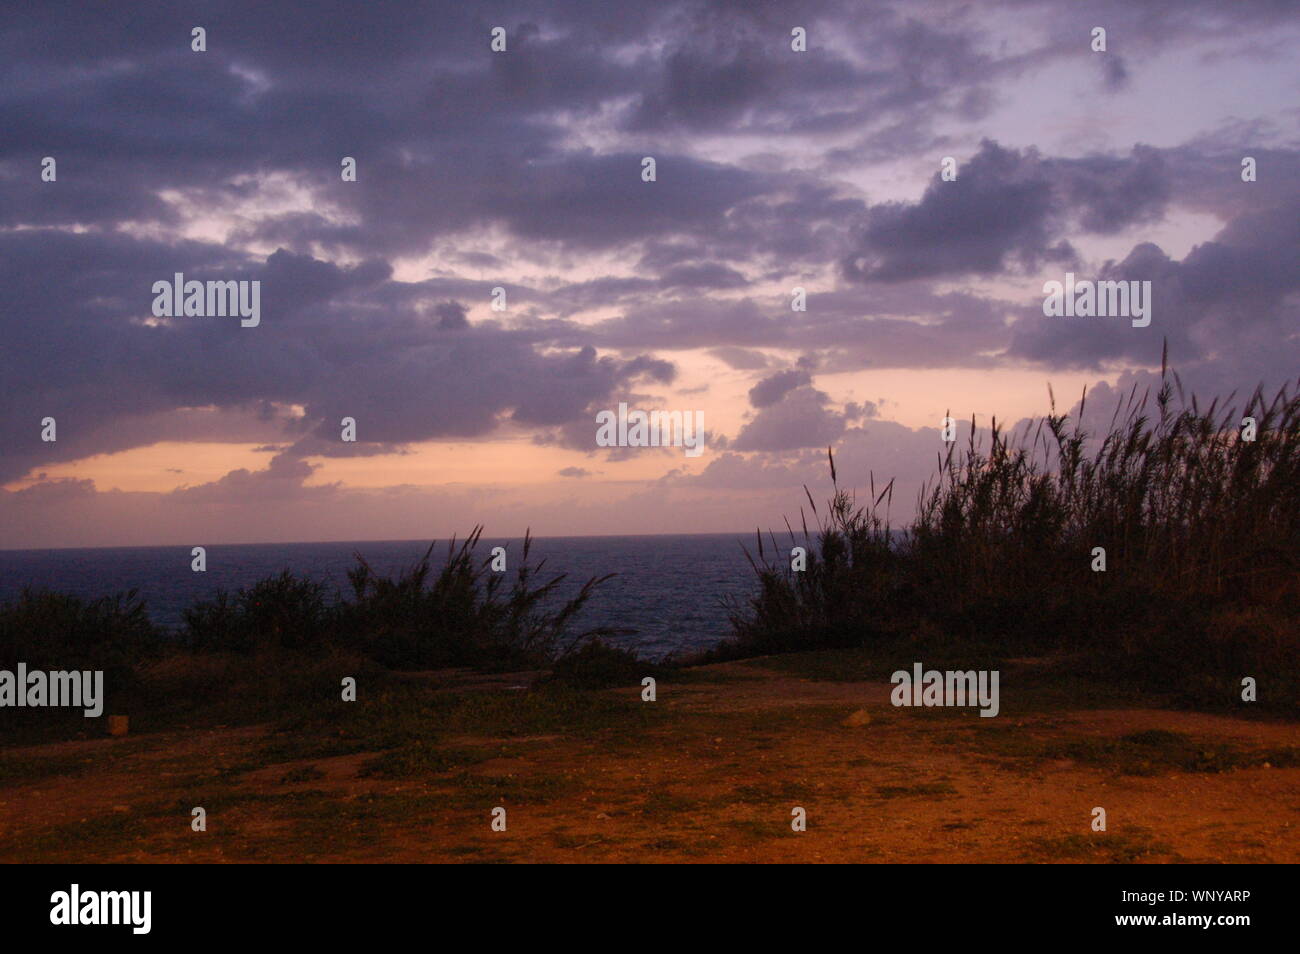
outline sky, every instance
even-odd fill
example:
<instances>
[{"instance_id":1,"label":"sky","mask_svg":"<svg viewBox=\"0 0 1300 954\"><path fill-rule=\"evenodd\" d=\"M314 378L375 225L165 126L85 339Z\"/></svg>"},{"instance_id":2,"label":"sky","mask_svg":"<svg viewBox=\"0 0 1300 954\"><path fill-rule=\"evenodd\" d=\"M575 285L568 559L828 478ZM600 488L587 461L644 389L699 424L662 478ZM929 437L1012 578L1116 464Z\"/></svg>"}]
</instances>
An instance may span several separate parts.
<instances>
[{"instance_id":1,"label":"sky","mask_svg":"<svg viewBox=\"0 0 1300 954\"><path fill-rule=\"evenodd\" d=\"M1205 397L1297 386L1300 356L1300 16L1294 2L804 2L789 0L369 3L9 4L0 22L0 548L439 538L484 524L490 536L723 532L775 527L830 489L826 450L833 447L841 485L861 493L895 479L890 518L904 524L943 450L942 418L1021 424L1049 410L1048 385L1064 412L1087 390L1089 412L1158 380L1163 346L1187 390ZM598 445L597 414L619 407L703 414L706 449ZM1044 315L1044 284L1081 279L1150 283L1151 320ZM156 314L154 284L185 280L259 282L261 318Z\"/></svg>"}]
</instances>

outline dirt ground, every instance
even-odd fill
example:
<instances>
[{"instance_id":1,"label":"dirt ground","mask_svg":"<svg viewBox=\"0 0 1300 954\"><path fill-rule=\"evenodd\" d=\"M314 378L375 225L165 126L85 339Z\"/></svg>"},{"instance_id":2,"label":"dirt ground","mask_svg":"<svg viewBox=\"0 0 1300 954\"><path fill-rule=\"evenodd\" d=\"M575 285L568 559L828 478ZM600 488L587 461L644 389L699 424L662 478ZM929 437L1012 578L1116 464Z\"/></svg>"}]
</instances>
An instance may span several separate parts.
<instances>
[{"instance_id":1,"label":"dirt ground","mask_svg":"<svg viewBox=\"0 0 1300 954\"><path fill-rule=\"evenodd\" d=\"M449 862L1300 862L1300 766L1266 753L1296 751L1300 727L1286 723L1158 709L1076 709L1066 706L980 719L975 711L893 708L888 683L819 681L748 662L707 667L706 679L678 684L661 679L656 702L640 702L639 689L609 690L629 705L655 707L655 718L638 731L604 735L560 732L504 737L467 734L439 740L440 748L478 753L467 765L431 766L393 779L367 771L376 751L294 758L293 738L271 737L268 727L212 728L9 749L0 787L0 861L208 862ZM207 831L192 831L191 807L205 807ZM506 809L506 831L491 830L492 810ZM795 808L806 811L806 831L791 830ZM1092 830L1096 807L1106 810L1106 831ZM1247 756L1227 764L1208 757L1214 752ZM279 744L282 757L268 763L267 743Z\"/></svg>"}]
</instances>

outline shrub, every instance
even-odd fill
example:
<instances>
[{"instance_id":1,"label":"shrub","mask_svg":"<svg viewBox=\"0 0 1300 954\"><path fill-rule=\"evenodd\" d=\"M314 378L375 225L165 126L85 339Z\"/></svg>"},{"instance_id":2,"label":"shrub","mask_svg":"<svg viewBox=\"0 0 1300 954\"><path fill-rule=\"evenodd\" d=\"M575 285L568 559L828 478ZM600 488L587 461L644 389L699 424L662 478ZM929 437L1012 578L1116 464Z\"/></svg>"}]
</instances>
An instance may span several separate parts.
<instances>
[{"instance_id":1,"label":"shrub","mask_svg":"<svg viewBox=\"0 0 1300 954\"><path fill-rule=\"evenodd\" d=\"M478 525L459 545L453 538L441 569L434 575L430 561L432 545L419 562L394 578L377 575L359 553L357 567L348 573L354 597L340 606L338 624L348 643L359 648L378 661L394 668L432 668L457 665L502 669L544 665L608 630L596 629L572 634L572 624L595 590L613 575L589 579L572 598L551 609L551 602L566 576L562 574L540 581L546 561L531 565L532 535L525 535L522 555L507 590L507 575L490 570L490 559L477 561L474 551L483 531Z\"/></svg>"},{"instance_id":2,"label":"shrub","mask_svg":"<svg viewBox=\"0 0 1300 954\"><path fill-rule=\"evenodd\" d=\"M120 687L129 682L135 661L158 653L162 647L161 635L146 615L144 603L134 591L89 601L61 593L23 588L17 600L0 603L0 668L12 671L19 662L25 662L30 670L104 670L107 684Z\"/></svg>"},{"instance_id":3,"label":"shrub","mask_svg":"<svg viewBox=\"0 0 1300 954\"><path fill-rule=\"evenodd\" d=\"M103 670L104 714L127 705L138 693L137 663L157 657L163 650L162 635L147 618L144 602L133 591L88 601L67 594L23 588L17 600L0 603L0 668L13 672L21 661L32 671ZM72 726L83 732L93 720L85 720L82 709L13 708L4 710L4 720L11 729L22 731L9 737L17 741L30 728Z\"/></svg>"},{"instance_id":4,"label":"shrub","mask_svg":"<svg viewBox=\"0 0 1300 954\"><path fill-rule=\"evenodd\" d=\"M183 612L186 642L193 648L224 651L251 652L272 647L302 649L324 643L332 614L326 608L324 585L296 577L287 569L276 576L266 578L247 588L241 589L234 598L220 590L212 600L200 601Z\"/></svg>"},{"instance_id":5,"label":"shrub","mask_svg":"<svg viewBox=\"0 0 1300 954\"><path fill-rule=\"evenodd\" d=\"M572 598L553 606L556 591L566 578L563 573L541 580L544 563L531 564L532 537L527 535L513 578L490 570L490 560L479 561L474 554L483 529L477 526L464 541L450 541L446 559L437 570L431 562L433 544L416 564L392 577L378 574L360 553L348 575L352 593L327 604L324 586L283 571L231 596L224 591L185 610L184 644L195 650L248 653L270 649L303 650L329 645L344 646L391 668L408 669L465 666L502 669L541 666L607 630L571 631L574 619L606 577L589 579Z\"/></svg>"}]
</instances>

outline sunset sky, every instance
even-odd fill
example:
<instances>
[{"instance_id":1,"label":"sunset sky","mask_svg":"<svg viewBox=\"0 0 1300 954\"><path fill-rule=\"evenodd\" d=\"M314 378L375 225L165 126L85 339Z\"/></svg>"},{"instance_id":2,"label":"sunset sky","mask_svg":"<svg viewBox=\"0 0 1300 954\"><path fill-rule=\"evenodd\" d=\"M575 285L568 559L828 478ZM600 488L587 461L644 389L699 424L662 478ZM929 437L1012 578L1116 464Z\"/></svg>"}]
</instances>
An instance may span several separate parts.
<instances>
[{"instance_id":1,"label":"sunset sky","mask_svg":"<svg viewBox=\"0 0 1300 954\"><path fill-rule=\"evenodd\" d=\"M942 448L941 417L1015 422L1047 411L1049 381L1063 411L1088 387L1090 405L1158 376L1162 341L1188 389L1206 395L1294 384L1300 365L1300 17L1293 3L1166 0L1088 3L628 2L259 3L9 5L0 25L0 548L447 537L482 522L493 536L741 531L797 515L804 485L827 492L826 445L835 446L842 485L898 480L894 516L903 520ZM703 412L710 444L698 458L675 448L597 448L595 415L622 402L638 408ZM1153 282L1153 322L1043 316L1043 283L1075 276ZM261 324L245 329L237 317L153 317L151 285L178 272L191 279L261 281ZM341 441L341 418L356 418L358 441ZM341 180L342 157L356 158L357 182ZM1242 182L1242 158L1256 159L1258 181ZM794 287L807 288L807 311L791 311ZM490 50L494 26L506 29L506 52ZM644 156L656 158L656 182L641 181ZM807 30L807 52L791 50L793 28ZM206 29L206 52L191 50L192 28ZM956 159L956 181L939 178L945 156ZM43 158L56 159L56 181L41 181ZM1090 49L1096 26L1106 28L1106 52ZM57 441L41 440L45 417L57 421ZM491 309L495 286L506 289L507 310Z\"/></svg>"}]
</instances>

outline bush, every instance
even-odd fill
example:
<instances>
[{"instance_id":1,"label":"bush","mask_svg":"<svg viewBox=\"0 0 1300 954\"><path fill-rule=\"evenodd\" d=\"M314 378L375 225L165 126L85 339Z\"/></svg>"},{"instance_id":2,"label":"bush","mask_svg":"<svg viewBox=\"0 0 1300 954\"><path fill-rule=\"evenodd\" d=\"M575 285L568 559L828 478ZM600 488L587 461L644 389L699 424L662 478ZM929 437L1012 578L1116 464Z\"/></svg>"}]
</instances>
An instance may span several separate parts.
<instances>
[{"instance_id":1,"label":"bush","mask_svg":"<svg viewBox=\"0 0 1300 954\"><path fill-rule=\"evenodd\" d=\"M154 722L199 714L208 721L242 721L281 715L288 711L325 711L341 697L343 677L357 678L360 693L373 693L383 680L382 670L370 661L337 648L326 648L310 653L279 648L266 648L253 652L179 650L142 666L139 673L139 700L147 716L137 722L146 732Z\"/></svg>"},{"instance_id":2,"label":"bush","mask_svg":"<svg viewBox=\"0 0 1300 954\"><path fill-rule=\"evenodd\" d=\"M16 672L18 663L25 663L29 671L103 671L104 714L127 707L139 691L137 664L161 655L164 645L161 632L150 622L135 591L89 601L60 593L24 588L17 600L0 603L0 669ZM3 717L15 742L26 736L29 729L73 727L84 732L94 720L85 719L82 709L6 708Z\"/></svg>"},{"instance_id":3,"label":"bush","mask_svg":"<svg viewBox=\"0 0 1300 954\"><path fill-rule=\"evenodd\" d=\"M491 571L490 560L476 561L474 551L483 531L480 525L459 546L454 539L449 543L447 558L435 577L430 561L433 545L416 565L394 578L379 576L358 553L358 566L348 573L354 597L339 607L338 625L347 643L387 666L402 669L460 666L502 670L546 665L590 639L608 632L600 628L572 634L572 623L596 588L613 575L588 580L573 597L552 610L549 604L566 576L561 574L539 583L545 560L534 567L529 561L533 538L527 534L511 585L506 589L507 574Z\"/></svg>"},{"instance_id":4,"label":"bush","mask_svg":"<svg viewBox=\"0 0 1300 954\"><path fill-rule=\"evenodd\" d=\"M413 669L465 666L493 669L525 668L544 665L606 630L571 633L573 620L606 577L588 580L574 597L552 609L553 596L566 577L562 573L540 582L544 564L530 564L531 536L526 536L522 554L509 587L506 574L491 571L489 560L476 561L474 550L483 530L477 526L463 542L450 541L445 561L436 572L431 561L433 544L415 565L393 577L378 575L361 554L348 574L352 593L328 605L323 585L296 577L286 570L232 596L222 592L185 610L184 644L195 650L250 653L272 649L307 650L329 645L345 647L392 668Z\"/></svg>"},{"instance_id":5,"label":"bush","mask_svg":"<svg viewBox=\"0 0 1300 954\"><path fill-rule=\"evenodd\" d=\"M332 615L326 606L324 585L296 577L286 569L277 576L269 577L241 590L232 598L224 591L218 591L214 599L199 602L184 611L185 641L191 648L219 651L252 652L268 648L305 649L325 643Z\"/></svg>"},{"instance_id":6,"label":"bush","mask_svg":"<svg viewBox=\"0 0 1300 954\"><path fill-rule=\"evenodd\" d=\"M130 684L136 661L158 654L162 647L161 634L146 615L144 603L134 591L89 601L65 594L24 588L17 600L0 603L0 669L13 671L19 662L27 663L29 670L104 670L107 687L124 688Z\"/></svg>"}]
</instances>

